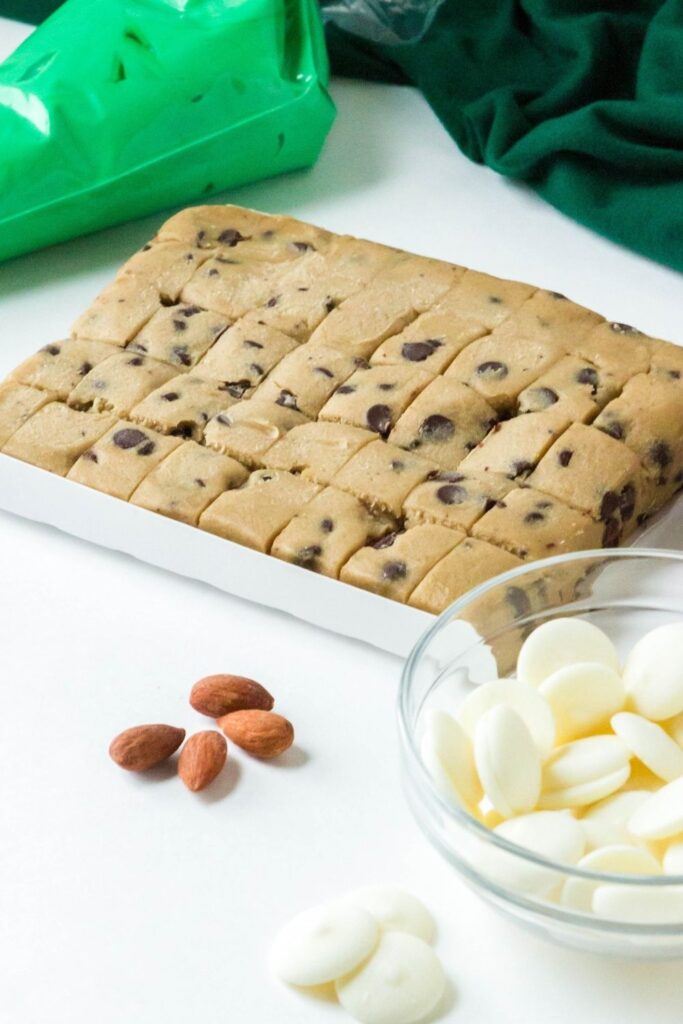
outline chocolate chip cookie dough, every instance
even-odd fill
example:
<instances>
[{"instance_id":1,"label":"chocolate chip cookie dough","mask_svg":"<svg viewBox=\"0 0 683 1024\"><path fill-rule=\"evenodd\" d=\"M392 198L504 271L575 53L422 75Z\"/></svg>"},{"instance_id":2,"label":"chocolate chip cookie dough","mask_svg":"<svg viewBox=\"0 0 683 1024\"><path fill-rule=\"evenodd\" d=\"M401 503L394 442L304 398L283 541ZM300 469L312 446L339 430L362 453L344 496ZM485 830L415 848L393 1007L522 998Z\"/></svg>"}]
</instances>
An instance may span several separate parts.
<instances>
[{"instance_id":1,"label":"chocolate chip cookie dough","mask_svg":"<svg viewBox=\"0 0 683 1024\"><path fill-rule=\"evenodd\" d=\"M544 556L618 543L683 487L683 349L591 312L562 295L277 216L232 206L201 206L177 213L130 259L76 322L70 340L53 342L23 362L0 388L0 452L292 564L292 574L305 568L434 613L492 575ZM542 571L526 589L509 586L499 609L484 601L477 614L508 625L549 600ZM568 572L564 597L570 597L578 580Z\"/></svg>"}]
</instances>

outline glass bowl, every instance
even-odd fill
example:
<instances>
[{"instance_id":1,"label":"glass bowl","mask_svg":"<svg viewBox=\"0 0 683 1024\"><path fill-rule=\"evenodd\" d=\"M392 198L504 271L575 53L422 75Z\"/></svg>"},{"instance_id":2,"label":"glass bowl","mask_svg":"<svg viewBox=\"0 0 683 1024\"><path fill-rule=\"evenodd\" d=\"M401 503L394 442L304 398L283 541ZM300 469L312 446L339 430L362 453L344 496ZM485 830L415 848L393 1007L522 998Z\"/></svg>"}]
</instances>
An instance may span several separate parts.
<instances>
[{"instance_id":1,"label":"glass bowl","mask_svg":"<svg viewBox=\"0 0 683 1024\"><path fill-rule=\"evenodd\" d=\"M585 950L637 958L660 959L683 956L683 875L627 875L588 870L546 859L500 836L437 786L420 757L420 740L427 708L455 710L476 685L513 674L520 645L533 628L558 616L580 616L602 628L613 639L621 658L646 631L683 616L683 554L665 550L629 549L572 553L514 569L471 590L447 609L416 645L404 666L399 701L399 722L402 776L408 800L422 830L459 876L500 912L548 939ZM568 884L585 897L586 911L563 904L563 892ZM597 916L592 910L592 893L600 886L608 886L597 904L610 909Z\"/></svg>"}]
</instances>

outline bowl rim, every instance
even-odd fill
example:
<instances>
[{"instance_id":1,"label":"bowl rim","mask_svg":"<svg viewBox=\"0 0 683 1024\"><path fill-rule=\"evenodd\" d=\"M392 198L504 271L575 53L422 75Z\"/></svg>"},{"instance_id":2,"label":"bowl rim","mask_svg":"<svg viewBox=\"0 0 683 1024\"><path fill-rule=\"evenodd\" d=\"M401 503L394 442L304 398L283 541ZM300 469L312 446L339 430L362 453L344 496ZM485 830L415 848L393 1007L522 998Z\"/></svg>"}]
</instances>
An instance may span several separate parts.
<instances>
[{"instance_id":1,"label":"bowl rim","mask_svg":"<svg viewBox=\"0 0 683 1024\"><path fill-rule=\"evenodd\" d=\"M623 561L643 559L668 560L683 564L683 552L672 549L635 547L626 549L591 549L563 554L529 562L500 574L472 588L446 608L416 642L403 665L397 704L399 737L402 751L408 755L412 774L427 792L428 800L436 804L440 811L485 842L523 861L588 882L668 889L683 886L683 875L640 875L595 871L542 856L500 835L477 819L458 803L449 801L436 786L420 755L415 731L410 724L409 704L412 680L417 663L431 641L454 616L474 601L495 588L533 572L582 560ZM615 920L603 919L591 914L584 914L556 905L548 904L548 908L581 923L601 921L614 924ZM621 922L622 927L660 931L664 928L682 929L683 925L640 925ZM542 908L539 904L526 902L523 897L521 902L537 911ZM493 886L498 894L510 898L508 890ZM490 880L483 878L488 886Z\"/></svg>"}]
</instances>

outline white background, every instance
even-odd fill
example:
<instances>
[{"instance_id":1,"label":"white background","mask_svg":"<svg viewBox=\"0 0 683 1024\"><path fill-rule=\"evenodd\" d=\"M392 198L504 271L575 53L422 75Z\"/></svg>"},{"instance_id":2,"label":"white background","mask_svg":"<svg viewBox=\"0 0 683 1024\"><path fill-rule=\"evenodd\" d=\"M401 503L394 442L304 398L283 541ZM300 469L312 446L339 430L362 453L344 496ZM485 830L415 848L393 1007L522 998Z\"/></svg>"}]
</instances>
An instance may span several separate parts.
<instances>
[{"instance_id":1,"label":"white background","mask_svg":"<svg viewBox=\"0 0 683 1024\"><path fill-rule=\"evenodd\" d=\"M602 1022L681 1021L681 966L610 962L546 945L499 919L462 886L417 832L403 801L398 782L394 703L401 662L388 655L0 513L0 1020L9 1024L219 1024L305 1024L346 1019L339 1007L290 992L269 979L265 964L268 943L276 928L299 909L358 885L389 881L416 892L433 909L439 925L438 949L453 984L439 1019L470 1024ZM552 287L612 317L672 339L680 329L681 278L589 234L522 189L463 159L420 97L410 90L339 82L332 87L340 115L315 169L235 191L229 199L273 211L283 211L344 231ZM185 696L195 678L218 670L252 675L269 687L297 729L297 746L277 764L258 764L236 753L217 785L195 797L165 768L142 779L123 774L106 757L111 736L137 722L166 721L197 730L206 722L189 709ZM158 216L0 266L0 376L42 343L58 338L122 260L154 231ZM0 21L0 49L8 53L25 30Z\"/></svg>"}]
</instances>

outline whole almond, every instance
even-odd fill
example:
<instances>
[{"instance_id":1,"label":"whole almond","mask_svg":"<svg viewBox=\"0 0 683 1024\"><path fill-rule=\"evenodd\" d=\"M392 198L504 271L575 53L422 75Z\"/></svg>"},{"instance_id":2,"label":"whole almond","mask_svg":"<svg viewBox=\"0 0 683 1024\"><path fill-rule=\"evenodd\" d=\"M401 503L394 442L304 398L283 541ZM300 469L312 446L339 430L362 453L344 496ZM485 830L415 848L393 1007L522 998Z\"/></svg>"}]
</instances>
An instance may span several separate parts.
<instances>
[{"instance_id":1,"label":"whole almond","mask_svg":"<svg viewBox=\"0 0 683 1024\"><path fill-rule=\"evenodd\" d=\"M222 716L218 721L218 725L229 738L237 745L253 756L264 759L274 758L281 754L291 746L294 740L294 729L290 722L282 716L271 711L251 709L238 711Z\"/></svg>"},{"instance_id":2,"label":"whole almond","mask_svg":"<svg viewBox=\"0 0 683 1024\"><path fill-rule=\"evenodd\" d=\"M112 759L121 767L129 771L143 772L165 761L179 748L185 737L185 730L164 724L147 724L130 728L119 734L110 744L109 753Z\"/></svg>"},{"instance_id":3,"label":"whole almond","mask_svg":"<svg viewBox=\"0 0 683 1024\"><path fill-rule=\"evenodd\" d=\"M195 734L190 737L181 752L178 765L178 774L188 789L194 792L202 790L214 780L223 768L227 757L227 743L224 736L217 731L207 730Z\"/></svg>"},{"instance_id":4,"label":"whole almond","mask_svg":"<svg viewBox=\"0 0 683 1024\"><path fill-rule=\"evenodd\" d=\"M249 678L227 674L218 674L201 678L192 688L189 700L193 708L203 714L215 719L230 713L247 709L257 709L269 711L274 707L274 700L270 693L259 683Z\"/></svg>"}]
</instances>

